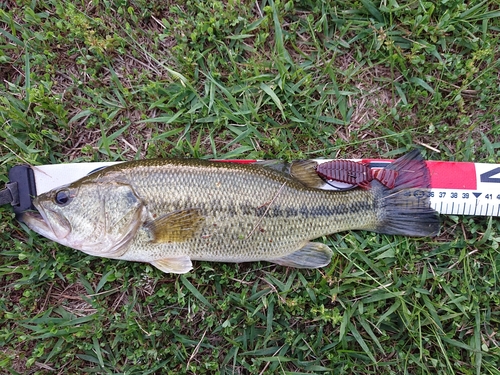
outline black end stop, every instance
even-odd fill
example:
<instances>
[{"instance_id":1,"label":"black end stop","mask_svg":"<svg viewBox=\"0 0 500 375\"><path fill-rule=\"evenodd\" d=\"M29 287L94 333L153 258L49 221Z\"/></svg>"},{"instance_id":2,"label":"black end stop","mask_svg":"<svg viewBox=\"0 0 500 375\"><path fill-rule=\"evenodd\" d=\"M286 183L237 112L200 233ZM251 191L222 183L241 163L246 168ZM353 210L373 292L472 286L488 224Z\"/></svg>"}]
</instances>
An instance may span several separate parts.
<instances>
[{"instance_id":1,"label":"black end stop","mask_svg":"<svg viewBox=\"0 0 500 375\"><path fill-rule=\"evenodd\" d=\"M34 174L32 168L28 165L18 165L13 167L9 171L9 179L10 181L7 187L12 196L12 201L10 202L18 220L22 213L28 210L36 210L31 200L37 195Z\"/></svg>"}]
</instances>

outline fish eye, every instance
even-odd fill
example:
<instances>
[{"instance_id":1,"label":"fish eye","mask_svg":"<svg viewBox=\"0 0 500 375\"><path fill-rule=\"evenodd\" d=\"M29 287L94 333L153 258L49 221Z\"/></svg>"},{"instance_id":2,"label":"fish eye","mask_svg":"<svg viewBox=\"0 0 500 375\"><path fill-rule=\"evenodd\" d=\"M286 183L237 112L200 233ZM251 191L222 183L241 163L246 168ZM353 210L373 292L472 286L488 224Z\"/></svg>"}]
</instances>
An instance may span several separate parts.
<instances>
[{"instance_id":1,"label":"fish eye","mask_svg":"<svg viewBox=\"0 0 500 375\"><path fill-rule=\"evenodd\" d=\"M54 197L54 201L57 205L61 206L65 206L66 205L72 200L69 190L64 189L57 192Z\"/></svg>"}]
</instances>

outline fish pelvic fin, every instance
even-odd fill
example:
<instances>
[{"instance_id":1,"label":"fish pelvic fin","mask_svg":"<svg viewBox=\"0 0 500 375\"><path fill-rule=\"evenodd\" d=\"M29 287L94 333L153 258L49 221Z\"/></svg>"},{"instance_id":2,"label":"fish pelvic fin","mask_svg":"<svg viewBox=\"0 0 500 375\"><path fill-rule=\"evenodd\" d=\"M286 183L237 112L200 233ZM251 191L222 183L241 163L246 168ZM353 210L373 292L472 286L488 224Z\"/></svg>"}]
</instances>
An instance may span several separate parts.
<instances>
[{"instance_id":1,"label":"fish pelvic fin","mask_svg":"<svg viewBox=\"0 0 500 375\"><path fill-rule=\"evenodd\" d=\"M329 264L333 253L331 249L325 244L313 242L309 242L297 251L283 257L271 260L269 261L283 266L299 268L318 268L323 267Z\"/></svg>"},{"instance_id":2,"label":"fish pelvic fin","mask_svg":"<svg viewBox=\"0 0 500 375\"><path fill-rule=\"evenodd\" d=\"M149 222L144 225L144 227L150 238L151 242L156 243L164 243L183 242L192 238L198 231L204 219L201 213L198 209L186 209L169 213Z\"/></svg>"},{"instance_id":3,"label":"fish pelvic fin","mask_svg":"<svg viewBox=\"0 0 500 375\"><path fill-rule=\"evenodd\" d=\"M396 234L410 236L434 236L438 234L440 229L440 222L438 213L430 206L429 192L430 184L430 174L426 164L419 151L415 150L392 162L386 169L397 172L393 187L389 188L376 180L371 181L371 187L377 200L380 221L376 229L372 229L376 232L387 234Z\"/></svg>"},{"instance_id":4,"label":"fish pelvic fin","mask_svg":"<svg viewBox=\"0 0 500 375\"><path fill-rule=\"evenodd\" d=\"M150 263L157 268L166 273L170 273L183 274L189 272L193 268L191 260L188 256L181 256L179 257L167 258L156 260Z\"/></svg>"}]
</instances>

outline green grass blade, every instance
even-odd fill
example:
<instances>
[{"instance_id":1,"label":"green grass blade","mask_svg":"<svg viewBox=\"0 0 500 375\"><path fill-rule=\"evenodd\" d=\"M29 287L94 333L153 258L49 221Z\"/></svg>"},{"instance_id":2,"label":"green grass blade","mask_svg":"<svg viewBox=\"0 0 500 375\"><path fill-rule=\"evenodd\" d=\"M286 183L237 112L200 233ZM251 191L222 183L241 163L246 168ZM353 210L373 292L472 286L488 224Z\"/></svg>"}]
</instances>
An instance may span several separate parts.
<instances>
[{"instance_id":1,"label":"green grass blade","mask_svg":"<svg viewBox=\"0 0 500 375\"><path fill-rule=\"evenodd\" d=\"M284 119L285 117L286 119L283 106L280 100L272 88L267 85L261 82L260 87L265 93L269 95L269 96L280 110Z\"/></svg>"},{"instance_id":2,"label":"green grass blade","mask_svg":"<svg viewBox=\"0 0 500 375\"><path fill-rule=\"evenodd\" d=\"M373 2L369 0L361 0L361 2L363 5L374 18L379 22L383 22L383 16Z\"/></svg>"},{"instance_id":3,"label":"green grass blade","mask_svg":"<svg viewBox=\"0 0 500 375\"><path fill-rule=\"evenodd\" d=\"M350 323L349 324L349 330L350 332L361 347L363 350L371 360L376 364L376 360L362 336L359 333L354 324Z\"/></svg>"},{"instance_id":4,"label":"green grass blade","mask_svg":"<svg viewBox=\"0 0 500 375\"><path fill-rule=\"evenodd\" d=\"M1 34L13 43L17 45L22 48L25 48L25 43L15 36L7 31L6 29L0 28L0 34Z\"/></svg>"},{"instance_id":5,"label":"green grass blade","mask_svg":"<svg viewBox=\"0 0 500 375\"><path fill-rule=\"evenodd\" d=\"M180 275L180 280L182 283L193 295L195 297L207 307L210 309L214 308L210 302L199 292L187 278L183 275Z\"/></svg>"}]
</instances>

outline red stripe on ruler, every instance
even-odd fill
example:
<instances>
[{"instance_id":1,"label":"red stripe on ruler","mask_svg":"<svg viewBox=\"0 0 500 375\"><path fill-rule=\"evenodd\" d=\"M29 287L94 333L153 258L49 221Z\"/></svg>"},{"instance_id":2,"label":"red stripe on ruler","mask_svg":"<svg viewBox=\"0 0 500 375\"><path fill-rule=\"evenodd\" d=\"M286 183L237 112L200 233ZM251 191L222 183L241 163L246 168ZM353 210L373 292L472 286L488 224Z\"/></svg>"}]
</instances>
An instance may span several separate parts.
<instances>
[{"instance_id":1,"label":"red stripe on ruler","mask_svg":"<svg viewBox=\"0 0 500 375\"><path fill-rule=\"evenodd\" d=\"M452 162L428 161L427 162L431 177L431 187L434 188L459 189L476 190L477 186L475 164L471 162Z\"/></svg>"}]
</instances>

